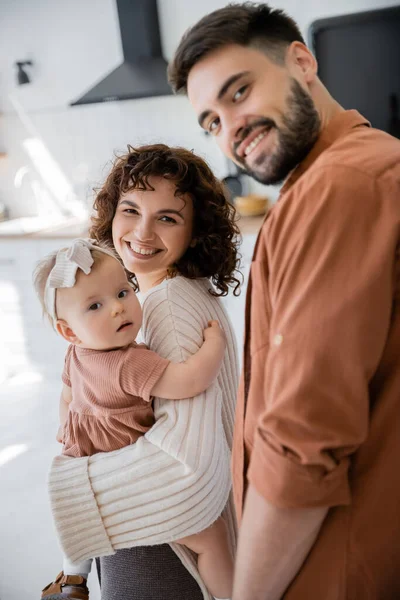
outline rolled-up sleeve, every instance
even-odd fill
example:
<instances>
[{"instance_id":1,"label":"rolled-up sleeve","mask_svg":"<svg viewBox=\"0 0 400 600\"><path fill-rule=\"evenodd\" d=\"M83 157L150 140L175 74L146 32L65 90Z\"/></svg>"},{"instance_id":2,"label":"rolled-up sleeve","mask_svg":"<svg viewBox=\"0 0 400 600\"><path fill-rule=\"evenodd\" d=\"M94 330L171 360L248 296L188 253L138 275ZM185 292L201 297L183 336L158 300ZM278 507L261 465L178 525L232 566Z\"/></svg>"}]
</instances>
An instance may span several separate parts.
<instances>
[{"instance_id":1,"label":"rolled-up sleeve","mask_svg":"<svg viewBox=\"0 0 400 600\"><path fill-rule=\"evenodd\" d=\"M392 311L393 281L397 236L397 224L392 217L393 199L386 201L379 181L345 167L323 167L299 181L276 210L264 243L269 264L270 332L262 380L265 409L258 420L247 478L267 500L279 507L308 507L344 505L351 503L351 486L349 482L350 459L367 437L373 394L373 383L386 340ZM257 353L251 360L257 361Z\"/></svg>"}]
</instances>

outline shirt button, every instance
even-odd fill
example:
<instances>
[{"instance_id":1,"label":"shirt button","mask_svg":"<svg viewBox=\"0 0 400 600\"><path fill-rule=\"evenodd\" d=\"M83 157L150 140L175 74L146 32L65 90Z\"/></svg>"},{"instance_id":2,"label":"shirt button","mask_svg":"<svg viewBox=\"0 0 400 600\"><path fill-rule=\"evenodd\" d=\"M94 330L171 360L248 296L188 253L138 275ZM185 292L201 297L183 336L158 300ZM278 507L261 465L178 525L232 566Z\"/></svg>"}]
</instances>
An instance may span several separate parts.
<instances>
[{"instance_id":1,"label":"shirt button","mask_svg":"<svg viewBox=\"0 0 400 600\"><path fill-rule=\"evenodd\" d=\"M283 340L283 335L281 334L276 334L273 339L273 345L276 346L280 346L282 344Z\"/></svg>"}]
</instances>

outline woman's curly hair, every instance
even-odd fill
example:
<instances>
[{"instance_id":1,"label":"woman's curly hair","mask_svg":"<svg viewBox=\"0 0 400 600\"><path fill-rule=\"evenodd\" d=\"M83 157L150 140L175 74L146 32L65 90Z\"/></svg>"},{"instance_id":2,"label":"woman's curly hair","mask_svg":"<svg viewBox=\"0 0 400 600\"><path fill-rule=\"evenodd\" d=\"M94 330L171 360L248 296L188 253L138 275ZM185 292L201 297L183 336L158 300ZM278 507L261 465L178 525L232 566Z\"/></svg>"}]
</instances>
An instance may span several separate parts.
<instances>
[{"instance_id":1,"label":"woman's curly hair","mask_svg":"<svg viewBox=\"0 0 400 600\"><path fill-rule=\"evenodd\" d=\"M226 296L230 286L234 288L234 295L239 295L241 282L237 276L242 276L238 270L240 259L238 248L240 241L240 234L236 221L236 212L233 206L228 200L222 183L215 177L205 161L188 150L178 147L172 147L162 144L155 144L135 148L129 145L128 152L116 158L111 171L102 187L98 191L94 203L95 213L89 235L102 243L113 245L112 234L112 224L120 196L131 189L152 190L148 177L163 177L176 183L176 195L188 194L192 198L194 211L193 224L193 239L197 241L194 247L189 246L184 255L169 269L169 277L178 274L190 279L205 277L210 278L217 291L210 290L211 295ZM138 284L135 275L131 274L132 283L137 292Z\"/></svg>"}]
</instances>

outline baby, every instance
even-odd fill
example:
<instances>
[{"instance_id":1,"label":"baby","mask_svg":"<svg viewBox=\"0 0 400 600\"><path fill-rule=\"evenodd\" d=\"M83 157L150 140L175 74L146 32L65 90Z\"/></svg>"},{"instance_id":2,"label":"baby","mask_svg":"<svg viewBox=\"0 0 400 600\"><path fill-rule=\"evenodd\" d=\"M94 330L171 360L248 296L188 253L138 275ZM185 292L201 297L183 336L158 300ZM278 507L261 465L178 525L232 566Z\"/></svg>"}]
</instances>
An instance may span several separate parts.
<instances>
[{"instance_id":1,"label":"baby","mask_svg":"<svg viewBox=\"0 0 400 600\"><path fill-rule=\"evenodd\" d=\"M78 239L70 246L52 254L39 263L34 274L34 284L45 312L49 317L55 330L70 344L67 350L62 378L63 386L60 402L60 426L57 438L63 445L63 454L73 457L89 456L95 453L112 451L133 443L147 432L155 422L151 404L152 396L177 400L195 396L207 389L216 377L222 363L225 350L225 335L215 320L204 331L204 343L198 351L184 362L175 364L163 358L135 341L142 323L141 306L127 278L125 270L113 252L92 240ZM198 554L198 567L202 577L212 593L226 597L231 591L233 569L224 521L219 518L211 527L204 531L179 541ZM91 560L73 564L65 558L63 570L54 581L42 590L42 600L88 600L87 578L91 567Z\"/></svg>"}]
</instances>

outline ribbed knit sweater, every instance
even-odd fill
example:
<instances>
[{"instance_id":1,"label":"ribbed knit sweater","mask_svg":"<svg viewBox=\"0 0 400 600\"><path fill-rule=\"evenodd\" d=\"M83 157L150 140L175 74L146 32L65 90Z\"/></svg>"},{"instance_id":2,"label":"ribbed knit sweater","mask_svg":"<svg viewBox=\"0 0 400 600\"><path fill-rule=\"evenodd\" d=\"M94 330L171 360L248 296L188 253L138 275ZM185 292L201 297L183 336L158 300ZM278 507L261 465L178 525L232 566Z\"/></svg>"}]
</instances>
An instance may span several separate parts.
<instances>
[{"instance_id":1,"label":"ribbed knit sweater","mask_svg":"<svg viewBox=\"0 0 400 600\"><path fill-rule=\"evenodd\" d=\"M150 290L143 298L143 339L150 349L171 361L180 362L198 350L203 340L203 331L210 319L217 319L227 335L227 347L224 361L217 379L205 392L194 398L178 401L154 399L155 425L133 445L116 451L82 458L55 457L48 480L54 519L64 553L72 561L111 554L121 548L169 543L201 587L205 600L210 597L198 573L193 554L183 546L171 543L177 539L200 532L209 526L223 513L227 521L233 551L236 541L236 524L231 494L230 453L232 442L235 403L238 380L238 360L234 333L229 319L220 301L208 292L211 285L207 279L188 280L182 277L175 277Z\"/></svg>"}]
</instances>

